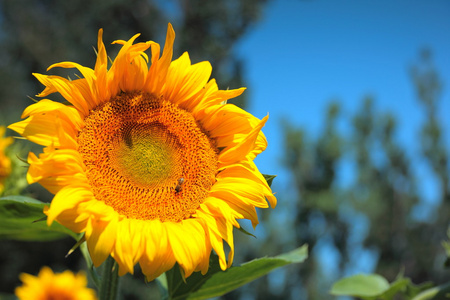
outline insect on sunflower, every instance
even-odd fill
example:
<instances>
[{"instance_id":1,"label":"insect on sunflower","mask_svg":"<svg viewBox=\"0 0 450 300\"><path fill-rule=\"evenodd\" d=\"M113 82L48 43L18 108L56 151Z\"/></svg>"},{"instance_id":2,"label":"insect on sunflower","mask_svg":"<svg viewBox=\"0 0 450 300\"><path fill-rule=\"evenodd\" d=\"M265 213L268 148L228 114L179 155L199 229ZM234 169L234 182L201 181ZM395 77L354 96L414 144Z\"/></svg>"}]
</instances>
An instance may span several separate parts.
<instances>
[{"instance_id":1,"label":"insect on sunflower","mask_svg":"<svg viewBox=\"0 0 450 300\"><path fill-rule=\"evenodd\" d=\"M276 199L266 181L253 162L254 158L266 148L267 142L261 130L268 117L260 119L225 101L241 94L245 89L219 90L215 80L210 78L212 69L209 61L192 64L187 53L172 62L175 32L169 23L164 49L161 55L159 44L150 41L133 44L139 34L126 41L120 40L113 43L123 45L109 69L106 51L102 39L102 29L98 34L98 50L95 68L91 69L72 62L57 63L49 67L76 68L82 75L81 79L70 80L57 76L33 74L46 88L37 96L44 97L57 91L72 105L66 105L46 99L41 100L25 109L22 118L28 118L9 127L28 139L45 147L40 156L30 153L27 159L30 165L27 177L29 183L38 182L55 195L50 206L46 211L48 224L56 221L78 233L84 233L92 260L97 267L110 255L118 262L120 275L133 271L134 265L139 263L148 280L152 280L178 263L186 278L196 271L207 272L211 250L216 252L223 271L232 264L234 252L233 227L239 227L238 219L250 219L254 227L258 222L255 207L264 208L276 205ZM224 249L224 240L230 247L227 259ZM151 61L145 52L151 48Z\"/></svg>"}]
</instances>

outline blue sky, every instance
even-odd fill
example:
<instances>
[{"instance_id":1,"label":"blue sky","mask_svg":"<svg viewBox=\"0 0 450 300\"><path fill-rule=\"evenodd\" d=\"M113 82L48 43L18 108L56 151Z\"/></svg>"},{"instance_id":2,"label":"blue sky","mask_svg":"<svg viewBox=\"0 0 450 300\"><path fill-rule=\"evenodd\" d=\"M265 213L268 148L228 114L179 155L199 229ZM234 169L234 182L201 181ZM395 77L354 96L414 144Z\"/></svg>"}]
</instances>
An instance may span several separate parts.
<instances>
[{"instance_id":1,"label":"blue sky","mask_svg":"<svg viewBox=\"0 0 450 300\"><path fill-rule=\"evenodd\" d=\"M449 140L450 119L446 116L450 111L450 1L384 0L370 1L364 0L323 1L319 0L278 0L269 2L260 21L243 37L236 47L236 53L246 61L246 79L250 100L249 111L260 118L269 113L270 118L264 129L270 147L257 159L261 172L280 175L274 187L285 187L288 182L288 175L279 164L282 154L282 142L281 119L286 118L296 125L306 128L312 134L319 134L327 105L333 98L342 102L344 117L349 116L360 107L363 96L370 95L374 96L376 110L394 113L398 119L398 137L401 143L418 154L417 134L424 117L419 107L408 71L409 66L417 60L420 48L427 47L432 50L435 65L441 76L444 86L440 117L446 128L445 137ZM429 183L428 194L432 193L433 185Z\"/></svg>"}]
</instances>

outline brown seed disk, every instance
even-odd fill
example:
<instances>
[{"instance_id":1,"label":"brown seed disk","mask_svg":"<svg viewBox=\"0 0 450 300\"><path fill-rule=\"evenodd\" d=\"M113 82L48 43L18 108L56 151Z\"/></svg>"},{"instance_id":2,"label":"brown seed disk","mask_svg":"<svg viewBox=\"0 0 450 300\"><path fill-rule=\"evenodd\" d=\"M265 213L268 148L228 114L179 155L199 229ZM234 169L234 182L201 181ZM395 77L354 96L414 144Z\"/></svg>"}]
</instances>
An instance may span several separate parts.
<instances>
[{"instance_id":1,"label":"brown seed disk","mask_svg":"<svg viewBox=\"0 0 450 300\"><path fill-rule=\"evenodd\" d=\"M217 166L218 149L191 114L167 100L143 93L124 93L92 110L85 120L85 126L80 132L78 138L79 149L86 167L86 174L96 199L104 202L121 214L129 218L145 220L158 219L162 221L180 221L190 217L204 200L215 181Z\"/></svg>"}]
</instances>

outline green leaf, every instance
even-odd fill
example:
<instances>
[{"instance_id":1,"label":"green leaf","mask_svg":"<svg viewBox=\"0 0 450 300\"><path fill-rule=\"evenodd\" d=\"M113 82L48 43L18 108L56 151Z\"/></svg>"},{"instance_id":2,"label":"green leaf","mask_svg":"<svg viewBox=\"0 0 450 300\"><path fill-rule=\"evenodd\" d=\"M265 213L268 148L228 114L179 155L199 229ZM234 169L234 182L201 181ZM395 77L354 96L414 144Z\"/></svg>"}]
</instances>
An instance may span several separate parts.
<instances>
[{"instance_id":1,"label":"green leaf","mask_svg":"<svg viewBox=\"0 0 450 300\"><path fill-rule=\"evenodd\" d=\"M270 187L271 187L273 180L276 176L277 175L273 175L263 174L263 175L269 186Z\"/></svg>"},{"instance_id":2,"label":"green leaf","mask_svg":"<svg viewBox=\"0 0 450 300\"><path fill-rule=\"evenodd\" d=\"M186 284L182 279L177 266L166 273L169 295L169 299L177 300L186 299L193 299L198 300L221 296L267 274L277 268L293 263L302 263L307 257L307 245L306 245L287 253L274 257L268 257L256 259L237 267L232 267L225 271L221 271L217 256L212 254L210 260L210 267L208 273L203 276L200 272L196 272L186 279Z\"/></svg>"},{"instance_id":3,"label":"green leaf","mask_svg":"<svg viewBox=\"0 0 450 300\"><path fill-rule=\"evenodd\" d=\"M166 272L159 276L156 280L159 292L160 292L161 298L162 300L166 300L169 299L168 289L168 285L167 281Z\"/></svg>"},{"instance_id":4,"label":"green leaf","mask_svg":"<svg viewBox=\"0 0 450 300\"><path fill-rule=\"evenodd\" d=\"M402 292L404 293L411 283L410 279L401 277L391 284L388 290L387 290L382 294L382 298L385 299L394 299L394 297L398 292Z\"/></svg>"},{"instance_id":5,"label":"green leaf","mask_svg":"<svg viewBox=\"0 0 450 300\"><path fill-rule=\"evenodd\" d=\"M256 238L256 236L244 229L242 225L240 223L240 227L236 229L245 234L253 237Z\"/></svg>"},{"instance_id":6,"label":"green leaf","mask_svg":"<svg viewBox=\"0 0 450 300\"><path fill-rule=\"evenodd\" d=\"M8 196L0 198L0 239L9 239L27 241L45 241L58 239L69 235L76 239L77 239L77 235L68 229L55 222L49 227L46 222L34 222L45 217L43 210L46 204L35 199L23 196Z\"/></svg>"},{"instance_id":7,"label":"green leaf","mask_svg":"<svg viewBox=\"0 0 450 300\"><path fill-rule=\"evenodd\" d=\"M15 295L11 294L4 293L0 293L0 300L17 300L17 297Z\"/></svg>"},{"instance_id":8,"label":"green leaf","mask_svg":"<svg viewBox=\"0 0 450 300\"><path fill-rule=\"evenodd\" d=\"M448 299L450 294L450 283L447 283L447 284L430 288L423 291L411 299L413 300L431 300Z\"/></svg>"},{"instance_id":9,"label":"green leaf","mask_svg":"<svg viewBox=\"0 0 450 300\"><path fill-rule=\"evenodd\" d=\"M331 294L340 295L354 296L365 299L379 299L390 300L400 296L401 299L427 300L428 299L442 299L435 295L445 295L445 288L450 289L450 286L433 287L433 283L427 282L418 285L414 285L409 278L403 277L403 272L401 272L393 283L389 284L384 278L376 274L366 275L357 275L342 279L335 284L330 292Z\"/></svg>"},{"instance_id":10,"label":"green leaf","mask_svg":"<svg viewBox=\"0 0 450 300\"><path fill-rule=\"evenodd\" d=\"M378 296L382 294L388 290L390 286L387 280L383 277L379 275L373 274L363 275L365 274L359 274L357 275L351 276L340 280L333 285L330 293L333 295L340 296L347 295L345 296L366 297L373 297Z\"/></svg>"},{"instance_id":11,"label":"green leaf","mask_svg":"<svg viewBox=\"0 0 450 300\"><path fill-rule=\"evenodd\" d=\"M101 283L101 279L99 274L97 272L96 268L95 268L88 250L87 244L88 243L84 242L82 242L79 248L86 262L87 266L88 273L97 288L100 288Z\"/></svg>"},{"instance_id":12,"label":"green leaf","mask_svg":"<svg viewBox=\"0 0 450 300\"><path fill-rule=\"evenodd\" d=\"M448 268L450 267L450 241L443 241L442 244L443 248L444 247L446 254L447 257L445 262L444 265L447 269ZM450 226L448 230L447 229L447 234L450 239Z\"/></svg>"}]
</instances>

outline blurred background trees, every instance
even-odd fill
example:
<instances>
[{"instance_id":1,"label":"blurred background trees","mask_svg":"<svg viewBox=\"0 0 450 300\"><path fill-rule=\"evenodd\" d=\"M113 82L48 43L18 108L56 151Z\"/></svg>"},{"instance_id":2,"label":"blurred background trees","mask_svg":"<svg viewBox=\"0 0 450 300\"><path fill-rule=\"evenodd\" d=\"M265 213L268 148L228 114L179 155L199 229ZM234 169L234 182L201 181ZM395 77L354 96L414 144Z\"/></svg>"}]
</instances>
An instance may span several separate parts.
<instances>
[{"instance_id":1,"label":"blurred background trees","mask_svg":"<svg viewBox=\"0 0 450 300\"><path fill-rule=\"evenodd\" d=\"M339 278L357 271L377 272L391 281L402 271L416 283L432 280L437 283L449 280L449 273L442 268L446 256L440 242L445 239L450 213L448 142L443 139L443 128L437 116L440 106L443 85L433 64L431 50L424 50L414 65L409 68L412 89L416 91L418 105L422 107L425 121L417 134L421 149L420 158L396 139L399 129L394 115L377 111L375 98L369 96L362 100L358 111L353 115L345 115L338 101L331 101L324 117L322 132L314 137L306 128L297 128L287 120L283 123L284 146L283 163L292 176L287 189L276 190L280 205L273 211L259 211L264 234L256 239L236 232L236 263L257 257L285 252L306 243L310 245L310 258L303 264L286 268L227 295L225 299L327 299L330 285ZM117 39L127 39L139 32L141 41L150 39L163 44L167 22L173 22L177 36L174 58L188 51L193 62L209 60L213 67L213 75L221 89L247 86L243 73L246 64L233 53L233 46L257 21L267 0L202 1L198 0L160 1L129 0L105 1L90 1L87 8L85 1L31 0L5 0L0 2L0 56L0 123L7 124L18 120L23 109L32 102L25 97L37 94L43 89L30 73L37 72L44 73L49 65L63 60L74 61L87 66L94 66L98 28L104 28L104 39L109 55L114 57L118 48L107 44ZM57 270L67 267L77 270L84 267L79 254L73 253L67 260L64 256L73 244L72 239L38 244L13 241L0 241L0 292L11 292L18 283L17 275L21 272L36 273L44 263ZM432 205L418 190L420 173L429 174L438 184L440 202ZM128 299L141 299L146 292L143 278L127 276L124 280L124 293ZM52 196L35 184L24 191L41 200L50 200ZM73 76L74 70L51 70L53 74ZM247 100L245 94L232 102L244 108Z\"/></svg>"},{"instance_id":2,"label":"blurred background trees","mask_svg":"<svg viewBox=\"0 0 450 300\"><path fill-rule=\"evenodd\" d=\"M99 27L104 29L104 41L106 45L118 39L127 40L137 33L141 33L140 41L155 40L163 45L168 22L172 22L177 34L174 57L179 57L183 52L188 51L193 62L208 60L214 65L212 78L217 78L221 89L242 87L242 63L239 57L232 55L232 46L259 18L262 7L266 0L232 1L209 1L191 0L169 1L154 1L136 0L98 1L18 0L5 0L0 2L1 42L0 54L2 58L0 62L0 99L2 99L2 118L10 117L8 113L12 111L16 120L19 112L18 103L24 107L28 104L24 99L24 95L34 96L42 88L31 75L34 71L44 73L48 66L61 60L74 61L87 66L93 65L96 58L93 47L97 47L97 34ZM108 45L109 57L114 57L120 47ZM246 99L242 97L238 101L241 106ZM63 72L63 70L55 70L51 72ZM73 75L73 69L68 74Z\"/></svg>"},{"instance_id":3,"label":"blurred background trees","mask_svg":"<svg viewBox=\"0 0 450 300\"><path fill-rule=\"evenodd\" d=\"M322 134L312 138L306 129L298 128L286 123L284 133L285 146L284 165L292 175L292 187L296 193L295 197L286 197L286 193L279 193L280 206L289 205L293 216L291 223L286 222L283 228L268 238L270 244L277 243L280 234L287 235L292 246L308 242L311 250L310 258L298 269L285 269L280 287L268 291L264 289L271 286L270 282L256 282L250 289L259 293L253 299L289 298L322 299L332 298L328 293L330 285L339 278L360 271L379 273L391 282L400 274L410 278L415 284L431 281L438 283L448 282L449 272L444 270L445 254L441 241L446 240L450 205L448 191L449 164L448 159L449 150L443 139L443 128L435 113L439 110L442 84L433 64L431 50L424 50L410 70L411 78L411 88L416 91L418 105L422 105L425 116L421 131L417 133L422 156L416 158L413 152L395 140L398 129L394 114L376 112L375 99L368 97L361 102L359 110L352 116L341 116L338 102L331 102L324 118ZM418 176L420 172L427 174L437 182L440 191L438 204L433 205L418 191ZM338 131L338 121L346 123L351 129ZM418 161L424 161L425 165L418 167ZM267 249L263 245L261 254Z\"/></svg>"}]
</instances>

